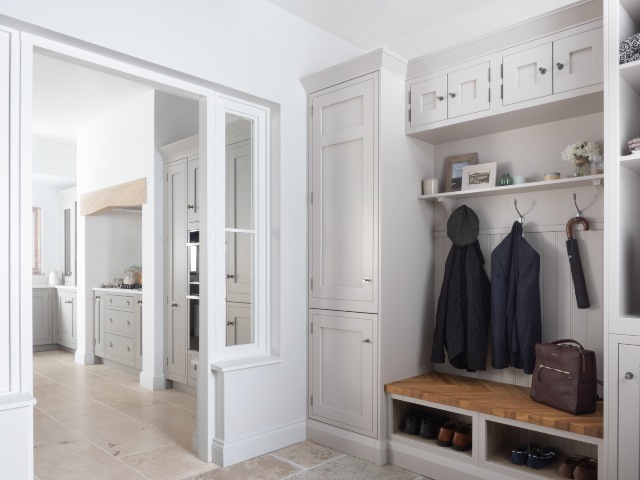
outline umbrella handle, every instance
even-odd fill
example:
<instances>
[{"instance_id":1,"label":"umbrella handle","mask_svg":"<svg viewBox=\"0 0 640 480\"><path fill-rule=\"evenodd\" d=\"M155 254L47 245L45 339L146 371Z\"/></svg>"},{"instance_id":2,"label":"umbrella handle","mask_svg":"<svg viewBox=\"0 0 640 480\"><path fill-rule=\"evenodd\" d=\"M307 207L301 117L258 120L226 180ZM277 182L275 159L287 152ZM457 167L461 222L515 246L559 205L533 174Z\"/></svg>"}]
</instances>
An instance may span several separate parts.
<instances>
[{"instance_id":1,"label":"umbrella handle","mask_svg":"<svg viewBox=\"0 0 640 480\"><path fill-rule=\"evenodd\" d=\"M590 226L589 227L589 223L585 218L581 217L573 217L567 222L566 226L566 230L567 238L569 239L573 239L573 227L575 223L579 223L583 226L584 230L589 230Z\"/></svg>"}]
</instances>

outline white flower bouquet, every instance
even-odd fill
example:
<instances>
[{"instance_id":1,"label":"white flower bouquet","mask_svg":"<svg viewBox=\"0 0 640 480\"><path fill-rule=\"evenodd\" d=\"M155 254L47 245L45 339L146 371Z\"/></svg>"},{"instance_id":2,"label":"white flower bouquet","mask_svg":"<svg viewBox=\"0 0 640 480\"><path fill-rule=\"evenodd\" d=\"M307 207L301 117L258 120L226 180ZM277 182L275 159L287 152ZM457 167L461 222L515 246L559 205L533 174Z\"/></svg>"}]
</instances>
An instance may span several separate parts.
<instances>
[{"instance_id":1,"label":"white flower bouquet","mask_svg":"<svg viewBox=\"0 0 640 480\"><path fill-rule=\"evenodd\" d=\"M588 158L593 155L598 155L600 152L598 145L593 142L584 140L580 140L572 144L567 146L561 155L564 161L569 161L582 160L586 162Z\"/></svg>"}]
</instances>

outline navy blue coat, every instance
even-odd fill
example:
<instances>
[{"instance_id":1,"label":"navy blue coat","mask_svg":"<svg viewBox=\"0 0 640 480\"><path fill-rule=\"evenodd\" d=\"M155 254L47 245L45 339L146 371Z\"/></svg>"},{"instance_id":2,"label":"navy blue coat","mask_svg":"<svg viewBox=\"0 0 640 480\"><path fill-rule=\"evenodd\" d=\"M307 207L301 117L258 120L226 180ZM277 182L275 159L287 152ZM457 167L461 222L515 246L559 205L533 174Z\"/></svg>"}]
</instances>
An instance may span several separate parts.
<instances>
[{"instance_id":1,"label":"navy blue coat","mask_svg":"<svg viewBox=\"0 0 640 480\"><path fill-rule=\"evenodd\" d=\"M539 284L540 256L522 236L523 229L519 222L515 222L510 233L494 250L491 257L491 303L492 343L493 347L492 364L497 370L511 366L522 369L528 374L533 373L535 365L535 344L541 342L541 310Z\"/></svg>"},{"instance_id":2,"label":"navy blue coat","mask_svg":"<svg viewBox=\"0 0 640 480\"><path fill-rule=\"evenodd\" d=\"M477 239L474 244L462 247L452 246L446 261L442 288L438 302L431 360L435 363L445 363L445 349L450 364L456 368L471 371L486 369L488 325L490 317L490 283L484 268L484 259Z\"/></svg>"}]
</instances>

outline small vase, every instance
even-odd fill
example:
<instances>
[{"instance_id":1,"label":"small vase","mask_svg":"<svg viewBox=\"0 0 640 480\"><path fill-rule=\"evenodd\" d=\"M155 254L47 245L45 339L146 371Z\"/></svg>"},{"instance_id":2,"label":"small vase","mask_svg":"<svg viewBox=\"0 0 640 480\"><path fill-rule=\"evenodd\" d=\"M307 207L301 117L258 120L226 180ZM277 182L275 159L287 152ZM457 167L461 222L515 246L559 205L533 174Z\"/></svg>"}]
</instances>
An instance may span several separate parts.
<instances>
[{"instance_id":1,"label":"small vase","mask_svg":"<svg viewBox=\"0 0 640 480\"><path fill-rule=\"evenodd\" d=\"M500 186L504 186L513 185L513 179L508 172L505 172L501 177L499 182Z\"/></svg>"},{"instance_id":2,"label":"small vase","mask_svg":"<svg viewBox=\"0 0 640 480\"><path fill-rule=\"evenodd\" d=\"M575 157L574 160L575 169L571 177L581 177L587 175L587 166L589 163L588 157Z\"/></svg>"}]
</instances>

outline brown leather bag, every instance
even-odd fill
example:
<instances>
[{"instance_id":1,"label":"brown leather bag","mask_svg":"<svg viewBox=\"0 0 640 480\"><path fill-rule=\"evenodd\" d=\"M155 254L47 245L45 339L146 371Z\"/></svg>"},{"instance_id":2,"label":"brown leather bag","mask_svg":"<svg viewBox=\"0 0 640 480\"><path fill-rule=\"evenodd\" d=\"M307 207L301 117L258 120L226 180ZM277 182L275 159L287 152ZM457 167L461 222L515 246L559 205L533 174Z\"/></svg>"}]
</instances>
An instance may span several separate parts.
<instances>
[{"instance_id":1,"label":"brown leather bag","mask_svg":"<svg viewBox=\"0 0 640 480\"><path fill-rule=\"evenodd\" d=\"M530 393L531 398L538 402L572 414L583 414L592 413L596 410L597 390L597 373L595 352L584 349L579 342L569 339L562 339L549 343L535 345L536 365L533 375ZM567 343L578 345L563 345Z\"/></svg>"}]
</instances>

